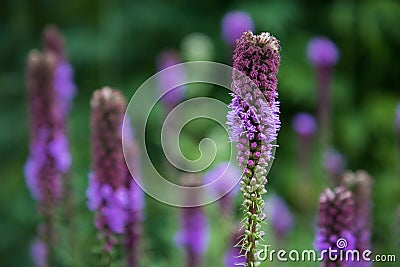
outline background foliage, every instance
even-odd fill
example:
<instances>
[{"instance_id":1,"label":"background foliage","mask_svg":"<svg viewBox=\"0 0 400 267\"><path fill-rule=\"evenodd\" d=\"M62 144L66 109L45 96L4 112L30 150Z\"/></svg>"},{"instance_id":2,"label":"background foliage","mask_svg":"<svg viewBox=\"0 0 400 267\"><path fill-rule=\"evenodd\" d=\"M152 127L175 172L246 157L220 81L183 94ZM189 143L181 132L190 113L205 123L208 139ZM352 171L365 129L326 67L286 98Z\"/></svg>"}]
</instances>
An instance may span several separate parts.
<instances>
[{"instance_id":1,"label":"background foliage","mask_svg":"<svg viewBox=\"0 0 400 267\"><path fill-rule=\"evenodd\" d=\"M73 158L73 176L75 188L75 203L77 208L76 227L77 240L74 249L63 248L64 244L60 244L60 254L66 266L93 266L91 247L95 249L96 235L92 222L93 217L86 207L85 193L90 165L89 148L89 104L91 93L105 84L121 89L129 99L140 84L156 72L155 57L165 48L180 48L182 39L191 32L202 32L210 37L215 47L215 62L230 63L230 49L221 38L221 19L228 10L239 9L249 12L255 21L257 32L269 31L280 39L282 47L282 63L278 77L282 112L282 129L279 136L280 147L269 177L269 189L283 196L296 216L296 226L285 244L290 248L311 248L314 232L313 225L319 192L326 186L326 178L322 170L320 152L316 146L313 153L313 171L312 184L304 191L300 190L302 182L299 178L296 159L296 138L291 126L291 119L296 112L305 111L314 113L316 105L314 73L304 54L308 40L317 35L326 35L336 43L340 51L340 59L336 69L333 85L334 105L334 146L347 158L347 167L352 170L366 169L374 177L373 196L373 247L375 252L392 253L399 251L399 236L394 235L395 211L400 202L400 154L394 124L396 104L400 101L400 49L400 3L394 0L320 1L271 0L267 1L220 1L212 0L84 1L17 0L2 1L0 11L0 149L2 157L0 163L1 176L0 198L0 266L31 266L28 251L29 245L35 234L38 218L35 205L24 183L23 168L28 152L26 93L24 82L24 66L27 54L32 48L41 48L41 30L49 23L55 23L65 34L68 54L76 72L75 80L79 91L70 117L69 128ZM179 210L147 198L143 262L145 266L181 266L182 254L173 244L173 236L178 227ZM213 229L205 266L221 266L222 254L229 239L218 231L223 223L219 219L214 205L208 205L207 209ZM305 191L309 196L310 202L304 200ZM213 95L208 91L205 95Z\"/></svg>"}]
</instances>

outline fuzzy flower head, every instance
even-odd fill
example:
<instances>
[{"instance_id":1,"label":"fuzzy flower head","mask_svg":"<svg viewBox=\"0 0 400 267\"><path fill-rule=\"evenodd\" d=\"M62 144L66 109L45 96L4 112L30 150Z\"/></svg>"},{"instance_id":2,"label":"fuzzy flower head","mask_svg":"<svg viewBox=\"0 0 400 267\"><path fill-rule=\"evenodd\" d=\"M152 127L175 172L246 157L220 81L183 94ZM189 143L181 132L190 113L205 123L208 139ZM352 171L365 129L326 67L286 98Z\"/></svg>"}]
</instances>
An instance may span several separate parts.
<instances>
[{"instance_id":1,"label":"fuzzy flower head","mask_svg":"<svg viewBox=\"0 0 400 267\"><path fill-rule=\"evenodd\" d=\"M292 125L292 126L295 131L299 136L304 137L312 137L316 131L317 125L315 117L310 114L306 113L299 113L293 118Z\"/></svg>"},{"instance_id":2,"label":"fuzzy flower head","mask_svg":"<svg viewBox=\"0 0 400 267\"><path fill-rule=\"evenodd\" d=\"M314 247L319 251L331 249L334 249L338 251L343 250L351 250L355 248L355 238L353 234L354 212L354 198L352 193L343 187L337 187L333 190L327 189L321 194L319 202L320 204L319 208L318 231L314 243ZM326 258L322 266L330 266L330 259ZM345 266L338 262L339 266Z\"/></svg>"},{"instance_id":3,"label":"fuzzy flower head","mask_svg":"<svg viewBox=\"0 0 400 267\"><path fill-rule=\"evenodd\" d=\"M310 62L316 67L322 68L325 67L330 67L334 66L337 62L339 57L339 52L337 47L332 41L325 37L317 37L310 40L307 47L307 55Z\"/></svg>"},{"instance_id":4,"label":"fuzzy flower head","mask_svg":"<svg viewBox=\"0 0 400 267\"><path fill-rule=\"evenodd\" d=\"M230 45L235 45L236 40L241 37L242 33L248 30L254 31L254 23L250 15L243 11L231 11L224 16L222 20L222 35L226 43Z\"/></svg>"},{"instance_id":5,"label":"fuzzy flower head","mask_svg":"<svg viewBox=\"0 0 400 267\"><path fill-rule=\"evenodd\" d=\"M241 182L241 190L245 199L242 205L244 216L245 238L243 243L246 259L246 266L253 266L257 261L255 254L258 248L256 247L264 233L260 228L260 223L265 219L264 208L264 202L262 195L266 193L265 186L267 182L266 175L273 159L273 150L280 126L279 113L279 104L277 100L277 80L276 76L280 62L280 46L278 40L267 32L259 35L253 35L252 31L247 31L237 40L233 58L233 69L232 80L233 97L227 117L227 122L230 132L231 140L237 143L239 166L243 168L244 172Z\"/></svg>"}]
</instances>

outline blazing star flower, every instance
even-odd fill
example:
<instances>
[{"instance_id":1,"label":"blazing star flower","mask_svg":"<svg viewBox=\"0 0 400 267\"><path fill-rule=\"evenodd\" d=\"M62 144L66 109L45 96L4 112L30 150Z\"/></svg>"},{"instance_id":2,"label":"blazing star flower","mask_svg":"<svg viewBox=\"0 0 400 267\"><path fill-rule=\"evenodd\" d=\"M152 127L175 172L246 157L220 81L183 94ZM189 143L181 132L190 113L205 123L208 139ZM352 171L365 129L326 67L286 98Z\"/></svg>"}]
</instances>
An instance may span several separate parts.
<instances>
[{"instance_id":1,"label":"blazing star flower","mask_svg":"<svg viewBox=\"0 0 400 267\"><path fill-rule=\"evenodd\" d=\"M354 198L352 193L343 187L337 187L333 190L327 189L321 194L319 202L320 203L319 210L318 229L314 243L314 247L319 251L328 250L336 250L338 254L340 250L345 251L354 249L356 240L353 234L354 214ZM346 262L343 262L338 259L334 261L327 256L321 266L323 267L334 266L346 266Z\"/></svg>"},{"instance_id":2,"label":"blazing star flower","mask_svg":"<svg viewBox=\"0 0 400 267\"><path fill-rule=\"evenodd\" d=\"M306 113L299 113L293 118L292 125L292 126L296 133L300 136L308 138L313 136L316 130L317 125L316 122L315 118L310 114Z\"/></svg>"},{"instance_id":3,"label":"blazing star flower","mask_svg":"<svg viewBox=\"0 0 400 267\"><path fill-rule=\"evenodd\" d=\"M231 215L233 211L233 201L239 190L239 186L234 186L241 174L240 170L235 166L226 162L222 162L205 174L204 179L204 184L215 183L212 188L212 192L208 192L215 196L223 196L219 200L219 202L222 214L227 215ZM230 191L226 193L229 189Z\"/></svg>"},{"instance_id":4,"label":"blazing star flower","mask_svg":"<svg viewBox=\"0 0 400 267\"><path fill-rule=\"evenodd\" d=\"M33 51L28 55L27 70L27 79L29 119L30 139L30 154L25 167L25 175L27 184L34 198L39 202L40 210L45 216L51 216L54 207L61 196L61 188L62 182L61 175L69 168L70 160L65 137L63 130L62 122L57 118L57 111L56 98L53 83L56 58L53 53L47 53L43 54L37 51Z\"/></svg>"},{"instance_id":5,"label":"blazing star flower","mask_svg":"<svg viewBox=\"0 0 400 267\"><path fill-rule=\"evenodd\" d=\"M226 43L232 46L234 46L237 39L241 37L242 33L248 30L253 31L255 30L254 23L250 15L243 11L231 11L224 16L222 20L222 35Z\"/></svg>"},{"instance_id":6,"label":"blazing star flower","mask_svg":"<svg viewBox=\"0 0 400 267\"><path fill-rule=\"evenodd\" d=\"M258 250L257 246L264 233L260 228L260 223L266 218L263 212L264 202L262 195L266 192L265 185L267 181L266 174L272 159L273 145L280 127L279 110L277 99L277 80L276 76L280 62L280 46L278 40L267 32L256 36L251 31L247 31L238 39L233 58L233 79L232 86L234 93L232 103L228 106L232 109L227 116L228 124L232 141L237 142L239 165L245 170L241 182L241 188L244 198L243 206L244 214L245 239L243 245L246 258L246 266L253 266L257 262L255 254Z\"/></svg>"},{"instance_id":7,"label":"blazing star flower","mask_svg":"<svg viewBox=\"0 0 400 267\"><path fill-rule=\"evenodd\" d=\"M339 52L336 46L332 41L325 37L316 37L310 41L307 47L307 55L310 62L316 67L329 67L333 66L337 63L339 56Z\"/></svg>"},{"instance_id":8,"label":"blazing star flower","mask_svg":"<svg viewBox=\"0 0 400 267\"><path fill-rule=\"evenodd\" d=\"M176 84L185 82L186 74L184 68L180 66L165 71L161 71L173 66L181 63L180 57L178 53L172 50L165 50L158 56L157 61L157 68L159 72L157 76L157 87L159 95L162 96L162 100L166 105L169 110L170 110L180 103L184 96L185 91L186 87L184 86L175 87Z\"/></svg>"},{"instance_id":9,"label":"blazing star flower","mask_svg":"<svg viewBox=\"0 0 400 267\"><path fill-rule=\"evenodd\" d=\"M280 196L274 195L267 199L267 203L266 208L267 217L270 218L272 230L277 240L283 240L292 229L293 227L293 217L291 213L284 200Z\"/></svg>"},{"instance_id":10,"label":"blazing star flower","mask_svg":"<svg viewBox=\"0 0 400 267\"><path fill-rule=\"evenodd\" d=\"M372 186L372 179L367 172L359 170L355 173L349 172L345 173L343 177L343 181L346 186L352 191L354 195L355 205L355 211L354 226L353 233L356 239L355 248L361 253L367 250L371 250L371 218L372 198L371 194ZM367 262L362 260L356 261L350 263L349 266L356 267L364 267L371 266L373 262Z\"/></svg>"},{"instance_id":11,"label":"blazing star flower","mask_svg":"<svg viewBox=\"0 0 400 267\"><path fill-rule=\"evenodd\" d=\"M92 172L89 177L89 184L87 192L88 202L88 206L91 210L96 212L95 226L99 229L105 244L104 248L105 252L111 250L116 241L113 234L123 234L128 217L127 208L130 201L130 193L127 187L128 181L130 181L122 149L122 124L126 106L126 100L120 92L109 87L105 87L94 92L91 103L92 110L91 123L92 161Z\"/></svg>"},{"instance_id":12,"label":"blazing star flower","mask_svg":"<svg viewBox=\"0 0 400 267\"><path fill-rule=\"evenodd\" d=\"M314 67L317 74L317 96L318 124L320 128L320 134L321 144L325 149L330 146L331 132L330 128L331 122L331 99L330 87L333 68L337 62L339 57L339 53L337 48L333 42L324 37L317 37L310 41L307 47L307 55L309 60Z\"/></svg>"},{"instance_id":13,"label":"blazing star flower","mask_svg":"<svg viewBox=\"0 0 400 267\"><path fill-rule=\"evenodd\" d=\"M181 223L181 227L174 238L177 245L185 249L186 259L186 266L191 267L198 267L202 265L204 253L205 253L208 245L209 237L209 228L206 215L201 205L196 207L186 207L182 208ZM194 176L183 176L182 183L183 185L192 187L201 185L199 178ZM187 198L199 197L195 195L185 196Z\"/></svg>"}]
</instances>

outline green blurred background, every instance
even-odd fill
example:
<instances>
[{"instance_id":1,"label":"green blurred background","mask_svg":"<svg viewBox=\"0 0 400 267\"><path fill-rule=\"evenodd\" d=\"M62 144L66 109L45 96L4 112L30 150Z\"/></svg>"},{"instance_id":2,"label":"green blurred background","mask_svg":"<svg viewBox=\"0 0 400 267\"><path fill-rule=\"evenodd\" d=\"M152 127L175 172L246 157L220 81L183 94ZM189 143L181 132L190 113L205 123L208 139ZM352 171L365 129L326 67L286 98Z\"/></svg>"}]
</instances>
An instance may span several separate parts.
<instances>
[{"instance_id":1,"label":"green blurred background","mask_svg":"<svg viewBox=\"0 0 400 267\"><path fill-rule=\"evenodd\" d=\"M373 251L379 253L399 253L400 237L395 235L395 209L400 203L400 144L396 139L395 108L400 99L400 2L395 0L311 1L279 0L263 1L172 0L124 1L92 1L78 0L62 1L36 0L26 1L2 1L0 11L0 153L0 266L31 266L28 250L39 220L35 205L24 183L23 168L28 152L27 111L24 71L26 56L31 49L41 47L41 32L46 24L56 24L65 35L67 52L75 71L75 81L78 89L69 123L69 132L73 157L74 202L77 208L76 227L77 238L76 247L70 249L61 240L59 253L65 266L94 266L91 247L96 247L96 233L92 224L92 214L86 209L85 194L90 163L89 122L90 108L89 103L92 91L106 85L121 89L129 99L137 87L156 72L155 60L158 54L166 48L180 49L183 38L194 31L209 35L215 48L213 61L230 64L231 50L221 39L221 18L229 10L245 10L254 18L257 32L269 31L282 42L282 64L278 75L281 106L282 127L278 140L280 145L269 178L269 189L284 197L296 218L295 228L286 241L289 248L311 248L314 235L313 223L319 194L327 184L321 165L320 150L314 148L311 184L307 191L313 202L310 206L311 213L304 213L296 155L296 138L291 126L291 119L295 113L303 111L314 113L316 109L315 78L313 69L307 61L305 52L308 41L316 35L326 35L336 43L340 51L340 59L336 68L333 84L334 108L333 132L335 148L345 155L348 170L366 169L374 179L373 192ZM183 259L181 251L175 247L172 238L178 227L179 210L147 198L143 266L180 266ZM219 222L215 204L205 207L210 217L212 232L205 266L221 266L222 254L229 240L227 236L219 236L218 230L224 222ZM231 98L227 95L222 97L226 103ZM384 263L375 266L398 266ZM301 262L289 266L304 266ZM212 90L203 95L213 96ZM316 262L307 265L317 266Z\"/></svg>"}]
</instances>

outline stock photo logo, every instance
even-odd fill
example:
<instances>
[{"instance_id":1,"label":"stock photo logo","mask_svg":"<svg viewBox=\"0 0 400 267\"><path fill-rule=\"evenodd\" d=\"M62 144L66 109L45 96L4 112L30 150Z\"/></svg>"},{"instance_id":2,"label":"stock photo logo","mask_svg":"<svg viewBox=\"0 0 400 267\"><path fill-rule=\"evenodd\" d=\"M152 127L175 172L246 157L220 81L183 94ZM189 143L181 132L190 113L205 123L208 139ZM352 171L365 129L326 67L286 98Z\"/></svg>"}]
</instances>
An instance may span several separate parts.
<instances>
[{"instance_id":1,"label":"stock photo logo","mask_svg":"<svg viewBox=\"0 0 400 267\"><path fill-rule=\"evenodd\" d=\"M234 140L229 140L228 133L232 127L226 123L229 107L227 103L212 97L197 96L181 101L169 101L181 97L188 85L195 84L197 90L202 90L201 84L208 84L216 86L221 93L228 95L232 85L232 74L236 75L236 80L248 85L248 90L252 90L261 96L262 94L253 82L247 76L227 65L213 62L199 61L179 64L168 67L155 74L143 83L136 91L129 102L125 116L123 127L123 142L124 154L127 164L135 180L148 195L166 204L179 207L190 207L201 206L216 201L237 187L241 177L240 173L234 177L225 174L231 173L238 169L236 158L240 157L239 162L251 161L248 154L242 152L250 149L251 144L241 144L239 150L235 147ZM163 155L175 172L198 174L203 172L212 165L216 158L219 148L223 146L224 151L229 151L227 163L218 167L224 169L208 180L206 184L195 186L180 185L178 181L171 181L165 174L160 172L153 162L148 137L151 128L148 122L159 102L166 99L167 112L159 133ZM213 136L206 136L199 141L198 148L200 156L196 159L188 159L182 151L181 145L182 131L193 122L206 119L217 125L225 132L226 139L218 142L212 139ZM135 164L129 157L128 135L124 134L129 130L129 125L135 125L135 135L140 156L140 162L147 178L142 180L135 172ZM271 148L270 160L263 172L263 176L268 172L272 164L275 148L275 144L260 144ZM264 112L271 113L276 111L262 106ZM190 198L184 196L199 196ZM160 83L160 79L167 82ZM234 132L241 129L233 129Z\"/></svg>"},{"instance_id":2,"label":"stock photo logo","mask_svg":"<svg viewBox=\"0 0 400 267\"><path fill-rule=\"evenodd\" d=\"M384 262L382 263L396 262L396 256L393 254L374 254L372 251L368 249L361 251L354 248L354 240L349 240L340 236L333 244L334 245L318 251L311 249L298 250L296 249L289 250L281 249L275 250L269 245L263 245L263 249L259 251L256 255L259 261L263 262L268 261L275 262L273 261L286 262L323 262L324 266L371 266L371 262Z\"/></svg>"}]
</instances>

